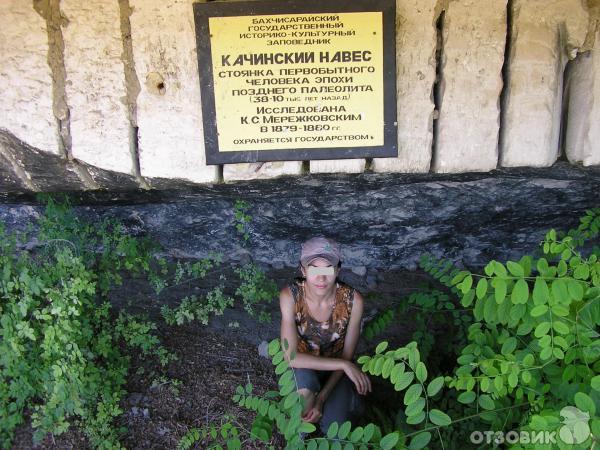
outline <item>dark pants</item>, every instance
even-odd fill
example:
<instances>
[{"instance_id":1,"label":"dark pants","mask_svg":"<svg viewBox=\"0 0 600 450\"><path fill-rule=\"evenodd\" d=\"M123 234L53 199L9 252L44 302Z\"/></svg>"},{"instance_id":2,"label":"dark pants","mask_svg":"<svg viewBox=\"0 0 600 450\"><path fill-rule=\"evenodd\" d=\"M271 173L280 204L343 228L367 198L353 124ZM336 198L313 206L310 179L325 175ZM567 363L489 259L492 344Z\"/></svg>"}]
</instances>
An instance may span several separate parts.
<instances>
[{"instance_id":1,"label":"dark pants","mask_svg":"<svg viewBox=\"0 0 600 450\"><path fill-rule=\"evenodd\" d=\"M322 432L325 434L332 423L336 422L340 425L349 420L352 421L357 419L364 411L364 401L360 395L356 392L355 387L348 377L344 374L336 384L325 402L323 406L322 417L319 423ZM307 389L317 394L325 383L332 372L300 368L302 369L294 369L295 376L298 389Z\"/></svg>"}]
</instances>

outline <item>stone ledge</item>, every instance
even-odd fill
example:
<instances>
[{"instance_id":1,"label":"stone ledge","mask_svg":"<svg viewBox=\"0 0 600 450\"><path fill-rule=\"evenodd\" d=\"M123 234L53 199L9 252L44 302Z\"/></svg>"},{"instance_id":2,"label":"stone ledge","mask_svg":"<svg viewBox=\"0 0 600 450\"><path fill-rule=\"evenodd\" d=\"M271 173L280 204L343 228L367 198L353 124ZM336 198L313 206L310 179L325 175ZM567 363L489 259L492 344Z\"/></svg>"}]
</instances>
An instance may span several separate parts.
<instances>
[{"instance_id":1,"label":"stone ledge","mask_svg":"<svg viewBox=\"0 0 600 450\"><path fill-rule=\"evenodd\" d=\"M339 240L344 248L344 267L357 285L372 284L389 270L415 269L419 256L426 252L471 267L479 267L492 259L505 260L532 253L549 228L564 230L577 226L579 217L588 209L600 206L600 168L577 168L561 162L548 169L503 169L488 173L474 173L455 175L429 174L406 174L315 175L195 186L178 185L177 189L124 191L118 192L92 191L72 193L72 199L79 213L93 220L103 217L115 217L123 222L131 234L152 236L163 246L165 255L195 259L204 257L211 251L222 252L228 265L252 261L275 270L292 270L297 264L299 243L312 235L325 234ZM0 217L10 229L19 229L42 210L32 193L0 194ZM249 244L245 249L236 231L233 207L238 198L250 203Z\"/></svg>"}]
</instances>

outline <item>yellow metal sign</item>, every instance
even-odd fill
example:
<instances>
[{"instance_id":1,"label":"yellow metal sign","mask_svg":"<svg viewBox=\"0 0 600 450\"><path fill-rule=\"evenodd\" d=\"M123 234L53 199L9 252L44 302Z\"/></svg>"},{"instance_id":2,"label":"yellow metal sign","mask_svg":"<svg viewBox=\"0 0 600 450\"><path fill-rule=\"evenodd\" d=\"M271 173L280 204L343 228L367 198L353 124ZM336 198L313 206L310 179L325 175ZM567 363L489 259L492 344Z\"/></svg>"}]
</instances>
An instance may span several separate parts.
<instances>
[{"instance_id":1,"label":"yellow metal sign","mask_svg":"<svg viewBox=\"0 0 600 450\"><path fill-rule=\"evenodd\" d=\"M381 11L208 17L218 147L220 152L267 150L384 146L384 81L383 20Z\"/></svg>"}]
</instances>

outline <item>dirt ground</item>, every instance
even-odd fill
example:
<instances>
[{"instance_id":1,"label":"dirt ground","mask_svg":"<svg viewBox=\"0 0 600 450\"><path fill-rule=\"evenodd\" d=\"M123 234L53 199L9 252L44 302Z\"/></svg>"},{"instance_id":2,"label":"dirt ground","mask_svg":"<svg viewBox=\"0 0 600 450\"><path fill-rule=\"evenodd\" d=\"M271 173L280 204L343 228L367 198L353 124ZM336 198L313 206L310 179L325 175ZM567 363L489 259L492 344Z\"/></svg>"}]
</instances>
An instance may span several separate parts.
<instances>
[{"instance_id":1,"label":"dirt ground","mask_svg":"<svg viewBox=\"0 0 600 450\"><path fill-rule=\"evenodd\" d=\"M161 339L164 346L178 355L178 360L171 363L164 373L158 372L155 362L133 356L129 380L125 387L127 393L120 404L124 412L116 424L127 428L120 442L128 449L174 449L179 441L190 428L212 423L220 424L227 414L232 415L236 424L249 430L254 416L251 412L237 406L232 400L236 387L251 382L258 394L277 387L276 378L269 360L258 355L257 348L243 342L225 342L220 334L200 325L190 324L161 330ZM90 448L84 435L73 427L67 432L57 437L47 436L37 447L32 444L32 429L27 423L19 429L14 444L15 449L83 449ZM267 448L247 441L242 446L247 449ZM277 436L272 443L278 448ZM195 448L204 448L201 442Z\"/></svg>"}]
</instances>

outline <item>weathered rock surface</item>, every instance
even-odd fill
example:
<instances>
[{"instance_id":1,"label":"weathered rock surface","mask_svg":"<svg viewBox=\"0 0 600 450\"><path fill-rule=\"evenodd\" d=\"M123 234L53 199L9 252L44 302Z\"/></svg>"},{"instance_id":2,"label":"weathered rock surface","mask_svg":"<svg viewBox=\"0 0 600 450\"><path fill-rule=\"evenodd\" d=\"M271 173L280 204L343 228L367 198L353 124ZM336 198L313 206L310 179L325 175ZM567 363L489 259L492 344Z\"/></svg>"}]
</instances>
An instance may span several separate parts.
<instances>
[{"instance_id":1,"label":"weathered rock surface","mask_svg":"<svg viewBox=\"0 0 600 450\"><path fill-rule=\"evenodd\" d=\"M271 162L248 163L230 164L223 165L223 175L224 181L230 181L274 178L283 175L297 175L301 173L302 169L302 161L273 161Z\"/></svg>"},{"instance_id":2,"label":"weathered rock surface","mask_svg":"<svg viewBox=\"0 0 600 450\"><path fill-rule=\"evenodd\" d=\"M206 166L199 81L193 13L193 0L172 0L166 6L163 0L130 0L133 11L130 18L135 66L141 87L137 102L137 121L139 128L139 154L141 175L145 177L159 177L183 179L198 182L211 182L217 180L218 166Z\"/></svg>"},{"instance_id":3,"label":"weathered rock surface","mask_svg":"<svg viewBox=\"0 0 600 450\"><path fill-rule=\"evenodd\" d=\"M580 163L586 166L600 164L600 104L600 28L595 34L594 48L590 51L579 55L571 64L571 68L566 79L568 104L565 145L565 154L572 163Z\"/></svg>"},{"instance_id":4,"label":"weathered rock surface","mask_svg":"<svg viewBox=\"0 0 600 450\"><path fill-rule=\"evenodd\" d=\"M432 91L436 77L436 53L437 39L436 22L442 9L443 2L439 0L396 0L396 50L398 139L398 158L373 158L373 168L374 172L428 172L431 163L434 107Z\"/></svg>"},{"instance_id":5,"label":"weathered rock surface","mask_svg":"<svg viewBox=\"0 0 600 450\"><path fill-rule=\"evenodd\" d=\"M129 149L129 124L127 108L124 100L127 96L122 58L123 46L120 28L119 4L115 1L93 0L83 2L76 0L63 0L61 4L61 9L68 22L63 28L63 35L65 43L64 58L67 77L65 87L70 113L70 126L73 157L102 169L112 170L129 174L133 174L133 161Z\"/></svg>"},{"instance_id":6,"label":"weathered rock surface","mask_svg":"<svg viewBox=\"0 0 600 450\"><path fill-rule=\"evenodd\" d=\"M52 86L52 74L48 62L48 37L46 22L34 8L31 2L25 2L21 0L2 0L0 4L0 16L2 25L0 27L0 86L2 86L2 99L0 103L0 129L4 129L30 145L51 153L59 154L55 115L53 111Z\"/></svg>"},{"instance_id":7,"label":"weathered rock surface","mask_svg":"<svg viewBox=\"0 0 600 450\"><path fill-rule=\"evenodd\" d=\"M577 49L583 46L588 31L589 17L583 0L564 0L549 2L542 0L512 0L512 24L510 50L508 57L508 81L502 133L501 162L502 167L526 166L545 167L552 165L558 157L562 102L563 73L568 59L576 57Z\"/></svg>"},{"instance_id":8,"label":"weathered rock surface","mask_svg":"<svg viewBox=\"0 0 600 450\"><path fill-rule=\"evenodd\" d=\"M70 161L63 157L36 149L19 140L11 134L0 130L0 155L5 155L4 160L0 162L0 192L8 193L12 192L35 191L47 192L61 191L86 190L93 186L97 189L128 190L135 189L139 186L136 180L130 175L118 172L104 170L76 160Z\"/></svg>"},{"instance_id":9,"label":"weathered rock surface","mask_svg":"<svg viewBox=\"0 0 600 450\"><path fill-rule=\"evenodd\" d=\"M337 160L310 160L310 172L315 174L320 173L360 173L364 171L366 162L364 159L341 159Z\"/></svg>"},{"instance_id":10,"label":"weathered rock surface","mask_svg":"<svg viewBox=\"0 0 600 450\"><path fill-rule=\"evenodd\" d=\"M440 92L440 108L433 164L434 172L450 173L476 171L488 171L496 168L498 160L498 140L500 116L499 99L502 86L502 70L506 40L506 0L459 0L450 3L444 19L442 60ZM476 17L469 13L475 8L480 8L480 12Z\"/></svg>"},{"instance_id":11,"label":"weathered rock surface","mask_svg":"<svg viewBox=\"0 0 600 450\"><path fill-rule=\"evenodd\" d=\"M516 169L495 171L491 174L431 175L366 174L356 175L315 175L223 184L173 190L123 192L91 192L75 194L79 212L90 217L108 216L120 218L131 233L153 235L164 248L166 254L175 257L202 258L212 251L222 252L227 263L254 261L271 269L292 272L297 263L300 242L311 236L323 233L340 241L343 247L345 275L358 285L373 285L389 271L415 268L419 257L427 252L473 267L480 266L492 259L505 260L533 252L547 230L553 227L562 230L574 227L586 209L599 206L600 168L574 168L565 163L559 163L549 169ZM0 217L10 229L20 228L41 210L27 195L0 195ZM236 231L233 205L238 198L250 202L248 231L251 237L247 248L241 245L242 240Z\"/></svg>"}]
</instances>

